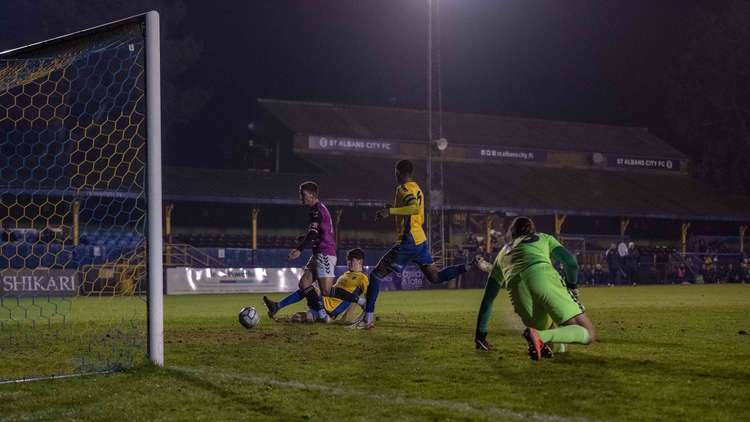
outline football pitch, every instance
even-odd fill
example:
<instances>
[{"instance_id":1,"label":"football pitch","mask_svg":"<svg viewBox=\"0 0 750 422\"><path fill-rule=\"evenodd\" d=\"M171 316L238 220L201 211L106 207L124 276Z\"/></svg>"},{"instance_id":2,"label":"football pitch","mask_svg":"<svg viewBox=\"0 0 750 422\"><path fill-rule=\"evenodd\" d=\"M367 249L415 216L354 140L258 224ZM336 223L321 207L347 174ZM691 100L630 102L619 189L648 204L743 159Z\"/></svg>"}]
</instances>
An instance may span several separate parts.
<instances>
[{"instance_id":1,"label":"football pitch","mask_svg":"<svg viewBox=\"0 0 750 422\"><path fill-rule=\"evenodd\" d=\"M591 347L575 346L551 360L535 363L528 360L519 322L512 312L505 292L496 301L489 338L496 349L490 353L475 351L472 340L481 290L443 290L383 293L379 301L379 320L374 331L350 331L339 325L275 323L264 314L260 325L250 331L241 327L235 318L242 305L264 309L260 295L165 297L165 368L143 366L119 373L0 386L0 420L495 420L593 421L598 420L746 420L750 390L750 335L740 334L750 330L750 285L681 285L583 289L582 297L601 339ZM303 307L288 308L288 314Z\"/></svg>"}]
</instances>

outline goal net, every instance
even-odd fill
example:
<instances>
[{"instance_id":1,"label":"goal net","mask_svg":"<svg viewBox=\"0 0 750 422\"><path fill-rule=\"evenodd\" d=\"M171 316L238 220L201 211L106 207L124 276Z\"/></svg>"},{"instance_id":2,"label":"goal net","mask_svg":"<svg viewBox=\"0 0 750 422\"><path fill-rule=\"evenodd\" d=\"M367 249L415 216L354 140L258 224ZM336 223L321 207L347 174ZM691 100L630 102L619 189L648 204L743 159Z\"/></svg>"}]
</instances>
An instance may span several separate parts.
<instances>
[{"instance_id":1,"label":"goal net","mask_svg":"<svg viewBox=\"0 0 750 422\"><path fill-rule=\"evenodd\" d=\"M161 223L159 210L161 197L159 156L158 15L153 12L2 53L0 57L0 232L0 382L116 370L137 365L148 359L149 301L161 312L161 277L148 277L155 270L161 273L160 260L156 266L152 254L161 259ZM159 320L152 333L160 336L161 328ZM160 295L149 298L149 286Z\"/></svg>"}]
</instances>

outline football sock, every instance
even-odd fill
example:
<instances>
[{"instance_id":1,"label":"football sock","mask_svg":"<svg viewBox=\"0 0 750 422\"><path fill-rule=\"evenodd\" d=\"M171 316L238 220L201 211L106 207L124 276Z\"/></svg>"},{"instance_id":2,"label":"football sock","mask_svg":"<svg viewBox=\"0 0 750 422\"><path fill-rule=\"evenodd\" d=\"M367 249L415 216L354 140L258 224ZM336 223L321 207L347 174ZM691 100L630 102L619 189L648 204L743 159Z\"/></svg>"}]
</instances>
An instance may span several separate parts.
<instances>
[{"instance_id":1,"label":"football sock","mask_svg":"<svg viewBox=\"0 0 750 422\"><path fill-rule=\"evenodd\" d=\"M483 297L481 303L477 320L477 329L482 332L488 332L488 324L492 311L493 303L501 288L500 284L493 279L489 279L486 284Z\"/></svg>"},{"instance_id":2,"label":"football sock","mask_svg":"<svg viewBox=\"0 0 750 422\"><path fill-rule=\"evenodd\" d=\"M294 292L283 299L277 304L277 309L281 309L285 307L298 302L302 300L304 296L301 289Z\"/></svg>"},{"instance_id":3,"label":"football sock","mask_svg":"<svg viewBox=\"0 0 750 422\"><path fill-rule=\"evenodd\" d=\"M371 274L370 277L369 284L366 295L367 300L366 302L365 311L370 314L374 313L376 300L379 294L381 281L376 274Z\"/></svg>"},{"instance_id":4,"label":"football sock","mask_svg":"<svg viewBox=\"0 0 750 422\"><path fill-rule=\"evenodd\" d=\"M320 298L312 285L307 287L301 291L308 300L309 307L320 314L321 309L322 311L322 306Z\"/></svg>"},{"instance_id":5,"label":"football sock","mask_svg":"<svg viewBox=\"0 0 750 422\"><path fill-rule=\"evenodd\" d=\"M545 343L574 343L587 344L590 337L586 328L578 325L569 325L547 330L542 330L538 331L540 339Z\"/></svg>"},{"instance_id":6,"label":"football sock","mask_svg":"<svg viewBox=\"0 0 750 422\"><path fill-rule=\"evenodd\" d=\"M467 264L456 265L447 267L438 272L438 283L442 283L454 279L460 275L466 273L469 265Z\"/></svg>"},{"instance_id":7,"label":"football sock","mask_svg":"<svg viewBox=\"0 0 750 422\"><path fill-rule=\"evenodd\" d=\"M330 296L340 299L347 302L358 303L359 296L340 288L332 287L330 291Z\"/></svg>"},{"instance_id":8,"label":"football sock","mask_svg":"<svg viewBox=\"0 0 750 422\"><path fill-rule=\"evenodd\" d=\"M306 300L308 308L308 309L312 310L317 307L313 304L316 300L316 299L317 298L313 297L306 296Z\"/></svg>"},{"instance_id":9,"label":"football sock","mask_svg":"<svg viewBox=\"0 0 750 422\"><path fill-rule=\"evenodd\" d=\"M562 343L553 343L549 345L551 346L554 353L565 353L567 350L566 345Z\"/></svg>"}]
</instances>

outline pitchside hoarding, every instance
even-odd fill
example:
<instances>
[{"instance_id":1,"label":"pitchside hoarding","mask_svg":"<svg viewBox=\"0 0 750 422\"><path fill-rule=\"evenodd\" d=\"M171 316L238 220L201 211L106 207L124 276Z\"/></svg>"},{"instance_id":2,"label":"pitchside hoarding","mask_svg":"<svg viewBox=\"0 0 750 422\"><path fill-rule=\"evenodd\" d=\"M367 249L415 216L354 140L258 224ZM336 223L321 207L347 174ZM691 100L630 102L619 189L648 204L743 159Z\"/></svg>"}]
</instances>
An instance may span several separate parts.
<instances>
[{"instance_id":1,"label":"pitchside hoarding","mask_svg":"<svg viewBox=\"0 0 750 422\"><path fill-rule=\"evenodd\" d=\"M166 279L167 294L197 294L208 293L212 294L221 293L246 293L269 292L283 292L296 290L299 278L302 274L302 270L297 268L202 268L176 267L178 268L167 268Z\"/></svg>"},{"instance_id":2,"label":"pitchside hoarding","mask_svg":"<svg viewBox=\"0 0 750 422\"><path fill-rule=\"evenodd\" d=\"M608 167L633 168L674 171L680 171L680 161L675 159L653 158L649 158L626 156L608 156Z\"/></svg>"},{"instance_id":3,"label":"pitchside hoarding","mask_svg":"<svg viewBox=\"0 0 750 422\"><path fill-rule=\"evenodd\" d=\"M254 293L292 292L298 288L299 279L303 272L301 268L200 268L179 267L167 269L166 278L167 294L173 295L190 294ZM381 289L386 290L410 290L422 288L424 284L423 276L418 267L408 267L400 274L392 274L382 280ZM346 267L340 266L335 268L337 277L346 271ZM365 273L369 274L371 268L365 267Z\"/></svg>"},{"instance_id":4,"label":"pitchside hoarding","mask_svg":"<svg viewBox=\"0 0 750 422\"><path fill-rule=\"evenodd\" d=\"M76 270L24 269L6 269L0 271L0 297L46 297L53 296L57 297L68 296L75 296L78 290L79 284Z\"/></svg>"},{"instance_id":5,"label":"pitchside hoarding","mask_svg":"<svg viewBox=\"0 0 750 422\"><path fill-rule=\"evenodd\" d=\"M339 151L351 151L371 153L390 154L395 154L399 152L399 143L393 140L366 138L338 137L321 136L308 136L308 147L312 150Z\"/></svg>"}]
</instances>

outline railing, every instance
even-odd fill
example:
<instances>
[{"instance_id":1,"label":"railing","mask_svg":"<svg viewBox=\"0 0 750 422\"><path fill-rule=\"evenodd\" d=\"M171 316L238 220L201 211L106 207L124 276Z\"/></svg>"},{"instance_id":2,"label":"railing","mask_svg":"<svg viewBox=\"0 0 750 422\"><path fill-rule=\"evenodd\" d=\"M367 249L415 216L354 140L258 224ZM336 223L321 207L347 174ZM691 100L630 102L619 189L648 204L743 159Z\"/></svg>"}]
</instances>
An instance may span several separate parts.
<instances>
[{"instance_id":1,"label":"railing","mask_svg":"<svg viewBox=\"0 0 750 422\"><path fill-rule=\"evenodd\" d=\"M203 251L189 244L169 243L164 245L164 267L176 267L181 266L192 267L219 268L224 267L224 263L218 259L209 255Z\"/></svg>"}]
</instances>

